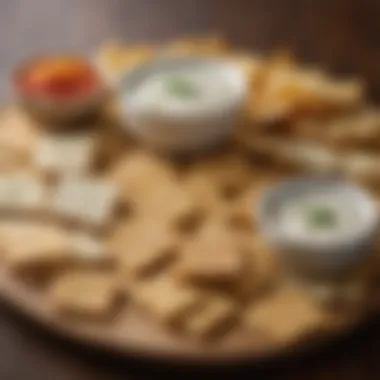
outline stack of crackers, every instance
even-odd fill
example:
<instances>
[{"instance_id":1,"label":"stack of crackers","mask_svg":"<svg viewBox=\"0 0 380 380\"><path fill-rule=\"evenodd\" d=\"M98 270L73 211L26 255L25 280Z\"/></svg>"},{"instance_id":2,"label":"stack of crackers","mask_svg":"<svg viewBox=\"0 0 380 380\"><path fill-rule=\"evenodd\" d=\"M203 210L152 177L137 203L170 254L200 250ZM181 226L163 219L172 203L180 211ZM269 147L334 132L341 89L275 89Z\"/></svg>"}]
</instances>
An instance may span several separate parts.
<instances>
[{"instance_id":1,"label":"stack of crackers","mask_svg":"<svg viewBox=\"0 0 380 380\"><path fill-rule=\"evenodd\" d=\"M260 153L273 153L273 144L280 135L297 139L300 121L311 120L317 123L353 111L363 99L362 87L358 81L341 82L315 70L300 69L288 58L265 59L233 51L219 37L173 43L164 47L109 45L100 50L98 62L109 79L116 83L122 73L152 58L163 49L169 54L202 54L221 55L242 65L252 86L244 125L237 127L236 139L219 151L184 160L158 156L135 144L117 128L117 117L108 115L98 125L75 132L55 134L36 124L16 107L2 112L0 129L0 210L3 214L0 225L3 265L9 273L34 291L42 293L58 317L72 324L79 318L109 325L131 308L139 308L147 319L189 339L208 340L224 337L238 329L254 336L259 332L278 344L290 344L330 328L345 318L346 312L363 313L367 308L372 276L368 267L333 283L298 283L259 232L255 211L264 191L290 173L280 162L283 158L280 148L269 162L260 160ZM310 127L310 133L321 136L319 141L333 141L321 129L326 129L340 141L351 141L358 130L339 129L336 123L330 128L325 126ZM256 137L266 142L257 149L251 145ZM363 111L369 125L377 117L375 112L371 117ZM246 136L245 143L241 143L241 136Z\"/></svg>"}]
</instances>

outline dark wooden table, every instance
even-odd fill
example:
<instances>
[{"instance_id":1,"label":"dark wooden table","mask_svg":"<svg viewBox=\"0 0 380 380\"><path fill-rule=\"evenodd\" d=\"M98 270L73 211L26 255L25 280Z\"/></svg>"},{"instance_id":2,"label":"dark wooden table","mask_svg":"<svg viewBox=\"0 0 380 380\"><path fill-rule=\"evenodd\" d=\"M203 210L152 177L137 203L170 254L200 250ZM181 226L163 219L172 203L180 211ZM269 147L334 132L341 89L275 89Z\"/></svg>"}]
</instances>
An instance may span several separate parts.
<instances>
[{"instance_id":1,"label":"dark wooden table","mask_svg":"<svg viewBox=\"0 0 380 380\"><path fill-rule=\"evenodd\" d=\"M380 16L380 3L376 0L258 0L33 0L0 0L0 95L4 101L9 99L8 74L14 63L34 53L63 49L90 53L104 40L119 36L127 41L162 40L185 34L221 31L238 45L264 50L282 48L290 48L299 56L309 61L322 63L340 72L358 72L367 77L375 94L380 92L380 48L380 25L377 20ZM68 344L52 337L27 322L2 304L0 310L0 380L62 380L133 379L190 378L201 375L207 369L199 370L188 368L169 371L167 367L131 359L115 359ZM321 351L251 368L247 367L207 371L210 378L228 379L251 378L261 379L368 380L380 378L380 321L374 321L354 334Z\"/></svg>"}]
</instances>

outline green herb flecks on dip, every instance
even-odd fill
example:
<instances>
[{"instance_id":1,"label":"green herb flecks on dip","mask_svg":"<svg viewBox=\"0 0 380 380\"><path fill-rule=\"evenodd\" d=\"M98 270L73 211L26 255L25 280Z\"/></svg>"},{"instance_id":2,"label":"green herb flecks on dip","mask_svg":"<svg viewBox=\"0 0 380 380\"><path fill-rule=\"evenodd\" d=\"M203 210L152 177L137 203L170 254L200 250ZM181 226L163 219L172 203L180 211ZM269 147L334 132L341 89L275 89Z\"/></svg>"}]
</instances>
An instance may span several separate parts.
<instances>
[{"instance_id":1,"label":"green herb flecks on dip","mask_svg":"<svg viewBox=\"0 0 380 380\"><path fill-rule=\"evenodd\" d=\"M321 205L319 206L315 206L309 210L307 210L307 215L308 223L311 227L316 228L331 228L337 225L337 217L336 212L329 207Z\"/></svg>"},{"instance_id":2,"label":"green herb flecks on dip","mask_svg":"<svg viewBox=\"0 0 380 380\"><path fill-rule=\"evenodd\" d=\"M198 96L200 92L200 90L196 84L182 76L177 75L171 77L167 79L166 88L167 92L174 96L185 99L189 99L194 98Z\"/></svg>"}]
</instances>

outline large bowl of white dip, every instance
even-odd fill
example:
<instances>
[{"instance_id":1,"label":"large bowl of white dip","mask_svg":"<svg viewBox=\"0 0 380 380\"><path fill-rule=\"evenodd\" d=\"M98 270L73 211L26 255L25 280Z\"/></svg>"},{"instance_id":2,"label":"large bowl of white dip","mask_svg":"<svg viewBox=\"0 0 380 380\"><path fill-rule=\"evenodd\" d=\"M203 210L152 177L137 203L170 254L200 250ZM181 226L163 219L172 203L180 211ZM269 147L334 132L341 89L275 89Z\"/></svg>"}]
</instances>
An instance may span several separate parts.
<instances>
[{"instance_id":1,"label":"large bowl of white dip","mask_svg":"<svg viewBox=\"0 0 380 380\"><path fill-rule=\"evenodd\" d=\"M315 177L292 180L285 182L270 190L265 194L259 209L259 218L263 231L272 243L279 249L275 250L292 263L320 274L331 274L347 269L358 264L366 259L373 251L374 238L378 229L378 213L375 205L369 194L365 191L340 179Z\"/></svg>"},{"instance_id":2,"label":"large bowl of white dip","mask_svg":"<svg viewBox=\"0 0 380 380\"><path fill-rule=\"evenodd\" d=\"M122 108L126 121L125 126L131 134L144 144L156 149L176 152L203 149L219 143L228 138L239 119L244 103L246 92L246 77L240 67L226 60L220 59L189 57L175 57L159 59L141 66L130 72L122 79L119 89L122 101Z\"/></svg>"}]
</instances>

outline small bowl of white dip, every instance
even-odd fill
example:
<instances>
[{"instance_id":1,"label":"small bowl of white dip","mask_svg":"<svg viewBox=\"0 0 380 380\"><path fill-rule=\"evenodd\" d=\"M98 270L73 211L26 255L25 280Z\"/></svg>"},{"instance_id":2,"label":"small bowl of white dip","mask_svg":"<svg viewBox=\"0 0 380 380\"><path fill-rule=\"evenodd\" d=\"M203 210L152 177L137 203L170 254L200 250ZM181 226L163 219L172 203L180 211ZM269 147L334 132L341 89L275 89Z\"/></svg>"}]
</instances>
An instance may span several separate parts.
<instances>
[{"instance_id":1,"label":"small bowl of white dip","mask_svg":"<svg viewBox=\"0 0 380 380\"><path fill-rule=\"evenodd\" d=\"M159 59L141 66L130 72L123 78L119 89L121 94L122 106L128 131L141 142L155 149L173 152L189 151L207 148L222 142L229 137L241 114L245 99L246 91L246 76L240 67L226 60L220 59L189 57L172 57Z\"/></svg>"},{"instance_id":2,"label":"small bowl of white dip","mask_svg":"<svg viewBox=\"0 0 380 380\"><path fill-rule=\"evenodd\" d=\"M272 243L278 248L277 250L285 259L299 267L315 273L329 275L349 269L366 259L371 254L376 233L378 229L378 213L375 205L369 194L365 191L340 179L314 177L290 180L268 191L265 195L259 210L259 218L263 231Z\"/></svg>"}]
</instances>

